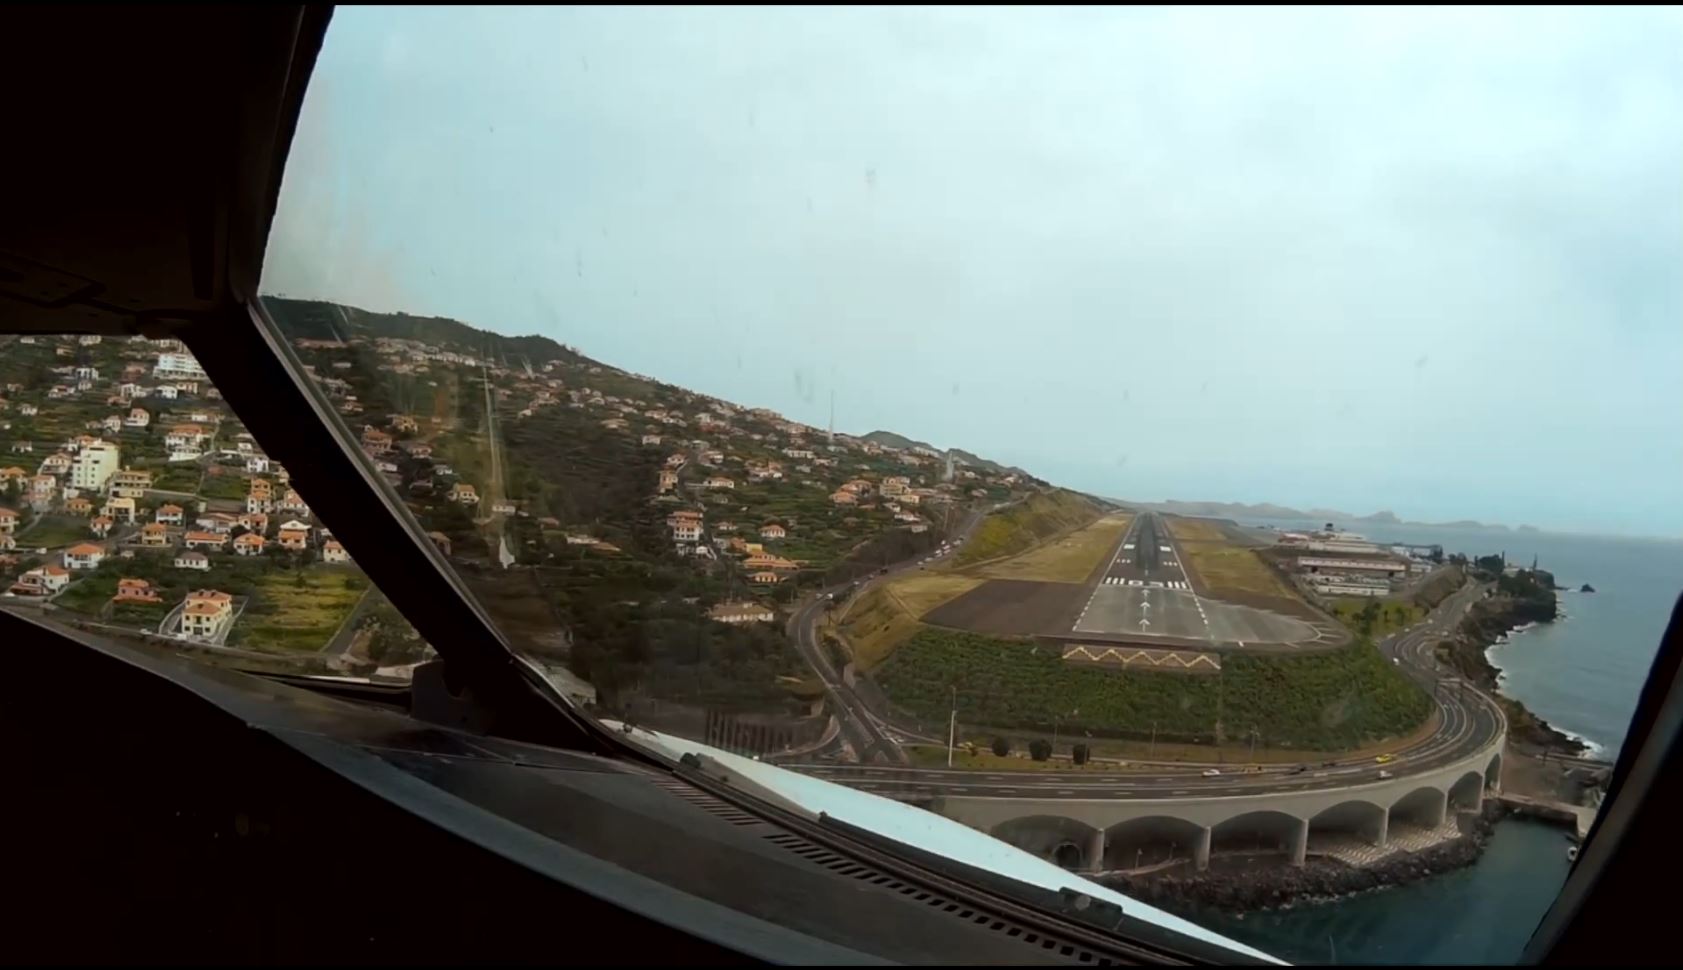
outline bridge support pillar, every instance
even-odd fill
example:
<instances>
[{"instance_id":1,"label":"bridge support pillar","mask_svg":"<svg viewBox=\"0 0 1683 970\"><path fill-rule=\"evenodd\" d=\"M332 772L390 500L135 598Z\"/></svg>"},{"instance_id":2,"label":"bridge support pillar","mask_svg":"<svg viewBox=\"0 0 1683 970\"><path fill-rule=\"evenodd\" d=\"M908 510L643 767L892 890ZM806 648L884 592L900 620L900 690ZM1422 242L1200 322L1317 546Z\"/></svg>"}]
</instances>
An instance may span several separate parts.
<instances>
[{"instance_id":1,"label":"bridge support pillar","mask_svg":"<svg viewBox=\"0 0 1683 970\"><path fill-rule=\"evenodd\" d=\"M1211 827L1205 826L1201 830L1199 835L1194 843L1194 849L1193 856L1196 870L1201 871L1208 869L1211 849L1212 833Z\"/></svg>"},{"instance_id":2,"label":"bridge support pillar","mask_svg":"<svg viewBox=\"0 0 1683 970\"><path fill-rule=\"evenodd\" d=\"M1373 844L1382 848L1386 846L1388 838L1388 832L1389 810L1381 811L1376 822Z\"/></svg>"},{"instance_id":3,"label":"bridge support pillar","mask_svg":"<svg viewBox=\"0 0 1683 970\"><path fill-rule=\"evenodd\" d=\"M1086 849L1084 861L1086 869L1090 871L1099 871L1104 868L1105 860L1106 835L1104 830L1100 829L1094 832L1090 838Z\"/></svg>"},{"instance_id":4,"label":"bridge support pillar","mask_svg":"<svg viewBox=\"0 0 1683 970\"><path fill-rule=\"evenodd\" d=\"M1471 810L1476 813L1482 811L1483 789L1482 783L1474 793Z\"/></svg>"},{"instance_id":5,"label":"bridge support pillar","mask_svg":"<svg viewBox=\"0 0 1683 970\"><path fill-rule=\"evenodd\" d=\"M1433 828L1443 825L1447 817L1448 791L1446 789L1438 791L1438 797L1428 818Z\"/></svg>"},{"instance_id":6,"label":"bridge support pillar","mask_svg":"<svg viewBox=\"0 0 1683 970\"><path fill-rule=\"evenodd\" d=\"M1303 866L1306 860L1307 847L1309 832L1309 820L1305 818L1300 820L1296 832L1292 835L1291 848L1291 865L1296 866Z\"/></svg>"}]
</instances>

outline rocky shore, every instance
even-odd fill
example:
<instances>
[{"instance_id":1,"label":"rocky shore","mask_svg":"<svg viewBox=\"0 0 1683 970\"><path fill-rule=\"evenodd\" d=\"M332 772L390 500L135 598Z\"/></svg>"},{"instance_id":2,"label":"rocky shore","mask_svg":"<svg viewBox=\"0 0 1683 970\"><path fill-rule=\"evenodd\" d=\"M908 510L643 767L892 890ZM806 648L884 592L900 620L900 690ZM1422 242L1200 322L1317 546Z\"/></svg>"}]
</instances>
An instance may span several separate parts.
<instances>
[{"instance_id":1,"label":"rocky shore","mask_svg":"<svg viewBox=\"0 0 1683 970\"><path fill-rule=\"evenodd\" d=\"M1218 856L1208 871L1200 873L1184 868L1137 877L1118 875L1102 877L1100 881L1140 901L1192 918L1201 907L1231 912L1245 912L1283 907L1296 903L1335 898L1376 889L1406 884L1472 864L1481 854L1496 820L1506 813L1500 805L1490 802L1481 815L1462 814L1460 821L1462 837L1417 853L1399 852L1370 867L1357 867L1324 857L1311 857L1301 868L1282 864L1277 859L1264 865L1245 864L1227 865Z\"/></svg>"},{"instance_id":2,"label":"rocky shore","mask_svg":"<svg viewBox=\"0 0 1683 970\"><path fill-rule=\"evenodd\" d=\"M1583 754L1589 748L1579 740L1554 728L1515 699L1502 695L1498 686L1500 672L1489 660L1486 653L1500 638L1527 624L1553 622L1558 614L1553 576L1541 570L1521 573L1519 577L1502 577L1491 596L1472 605L1453 637L1438 644L1439 656L1477 687L1494 697L1508 716L1510 741L1528 749Z\"/></svg>"}]
</instances>

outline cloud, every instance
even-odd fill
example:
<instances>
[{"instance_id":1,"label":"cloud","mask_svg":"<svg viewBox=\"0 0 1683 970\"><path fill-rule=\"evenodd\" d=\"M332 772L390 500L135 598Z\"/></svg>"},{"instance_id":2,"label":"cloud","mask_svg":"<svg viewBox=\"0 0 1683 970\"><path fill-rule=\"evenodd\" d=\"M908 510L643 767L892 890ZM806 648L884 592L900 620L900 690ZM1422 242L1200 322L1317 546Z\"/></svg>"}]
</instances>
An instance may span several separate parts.
<instances>
[{"instance_id":1,"label":"cloud","mask_svg":"<svg viewBox=\"0 0 1683 970\"><path fill-rule=\"evenodd\" d=\"M1523 520L1579 529L1683 533L1674 487L1683 477L1683 299L1675 270L1683 254L1683 65L1678 12L1644 10L771 10L342 10L334 18L290 163L264 281L273 290L458 317L505 332L544 332L618 365L825 424L832 393L840 428L884 427L1017 463L1092 492L1393 508L1406 517Z\"/></svg>"}]
</instances>

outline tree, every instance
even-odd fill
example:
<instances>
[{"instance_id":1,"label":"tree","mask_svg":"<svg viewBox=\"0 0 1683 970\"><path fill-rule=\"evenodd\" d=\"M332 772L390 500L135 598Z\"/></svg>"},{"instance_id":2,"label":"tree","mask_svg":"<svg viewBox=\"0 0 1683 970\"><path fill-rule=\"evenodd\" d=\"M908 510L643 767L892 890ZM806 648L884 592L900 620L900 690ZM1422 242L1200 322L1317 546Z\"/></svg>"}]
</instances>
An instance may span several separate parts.
<instances>
[{"instance_id":1,"label":"tree","mask_svg":"<svg viewBox=\"0 0 1683 970\"><path fill-rule=\"evenodd\" d=\"M1047 761L1050 757L1052 753L1052 747L1050 742L1044 739L1036 739L1031 742L1029 747L1031 758L1036 761Z\"/></svg>"},{"instance_id":2,"label":"tree","mask_svg":"<svg viewBox=\"0 0 1683 970\"><path fill-rule=\"evenodd\" d=\"M1011 748L1011 742L1003 736L996 736L992 742L992 751L997 756L1004 757L1010 754Z\"/></svg>"},{"instance_id":3,"label":"tree","mask_svg":"<svg viewBox=\"0 0 1683 970\"><path fill-rule=\"evenodd\" d=\"M1086 764L1089 759L1089 747L1084 743L1078 743L1072 747L1072 763L1078 766Z\"/></svg>"}]
</instances>

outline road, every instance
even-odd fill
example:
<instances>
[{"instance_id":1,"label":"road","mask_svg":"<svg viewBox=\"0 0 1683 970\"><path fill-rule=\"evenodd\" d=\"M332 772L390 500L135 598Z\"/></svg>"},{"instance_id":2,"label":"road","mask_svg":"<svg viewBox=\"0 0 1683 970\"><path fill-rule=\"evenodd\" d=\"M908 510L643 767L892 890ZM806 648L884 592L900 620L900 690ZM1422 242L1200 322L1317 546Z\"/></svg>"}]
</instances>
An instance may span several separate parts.
<instances>
[{"instance_id":1,"label":"road","mask_svg":"<svg viewBox=\"0 0 1683 970\"><path fill-rule=\"evenodd\" d=\"M1258 766L1253 772L1224 765L1216 777L1203 777L1204 765L1136 763L1130 770L1077 772L1067 771L1013 771L989 773L980 770L899 767L883 765L811 764L788 766L815 776L890 797L917 798L946 794L986 797L1099 798L1164 798L1255 794L1338 788L1375 779L1379 766L1371 757L1334 757L1314 764ZM1439 707L1437 727L1427 736L1395 750L1385 769L1399 777L1430 770L1459 760L1485 747L1503 728L1503 717L1493 701L1438 664L1431 652L1436 641L1451 632L1469 606L1484 594L1483 586L1470 585L1444 601L1423 622L1378 644L1382 654L1433 695Z\"/></svg>"},{"instance_id":2,"label":"road","mask_svg":"<svg viewBox=\"0 0 1683 970\"><path fill-rule=\"evenodd\" d=\"M879 756L902 766L907 760L895 736L884 728L882 720L872 713L827 655L817 630L828 606L845 598L852 583L842 583L821 590L797 609L788 622L787 631L797 649L820 680L830 707L840 723L840 736L862 761L870 762ZM862 594L871 586L886 578L950 556L968 539L987 512L996 511L1014 503L1003 503L990 509L971 511L948 538L949 551L919 557L886 567L883 572L859 583L854 595Z\"/></svg>"}]
</instances>

